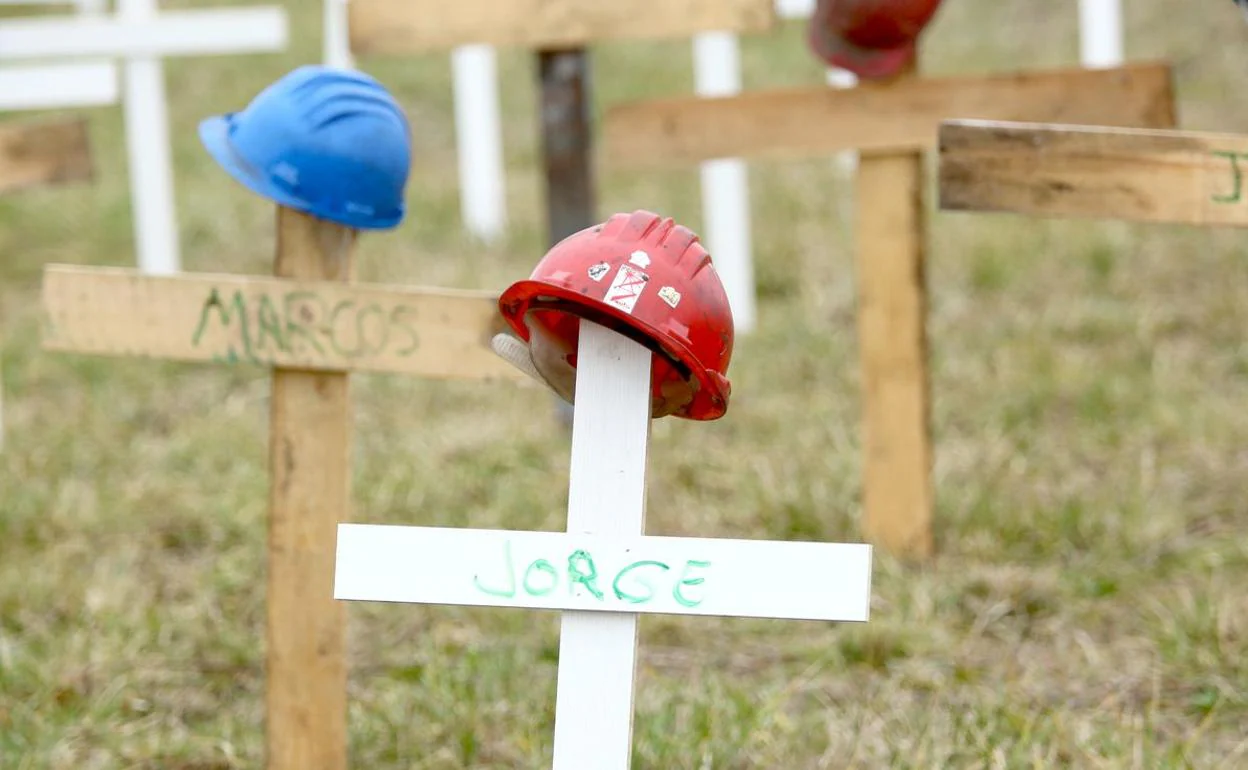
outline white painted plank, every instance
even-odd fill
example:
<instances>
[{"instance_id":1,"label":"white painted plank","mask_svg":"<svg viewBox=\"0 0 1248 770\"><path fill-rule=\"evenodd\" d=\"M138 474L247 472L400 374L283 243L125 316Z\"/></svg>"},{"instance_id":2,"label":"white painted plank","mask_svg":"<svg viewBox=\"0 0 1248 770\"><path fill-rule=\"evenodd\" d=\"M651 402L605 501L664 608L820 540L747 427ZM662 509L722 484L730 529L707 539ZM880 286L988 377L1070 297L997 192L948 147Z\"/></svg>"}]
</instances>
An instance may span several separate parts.
<instances>
[{"instance_id":1,"label":"white painted plank","mask_svg":"<svg viewBox=\"0 0 1248 770\"><path fill-rule=\"evenodd\" d=\"M859 622L868 621L871 578L871 546L858 544L644 536L610 537L548 532L340 524L335 597L340 599L494 607ZM591 570L597 577L591 582L594 592L574 576Z\"/></svg>"},{"instance_id":2,"label":"white painted plank","mask_svg":"<svg viewBox=\"0 0 1248 770\"><path fill-rule=\"evenodd\" d=\"M582 320L580 326L571 453L567 532L598 535L614 540L640 536L644 532L645 478L651 420L650 382L652 353L646 347L602 326ZM630 764L638 615L634 614L571 612L562 617L556 700L553 770L580 770L591 767L603 770L627 770Z\"/></svg>"},{"instance_id":3,"label":"white painted plank","mask_svg":"<svg viewBox=\"0 0 1248 770\"><path fill-rule=\"evenodd\" d=\"M354 68L354 59L350 49L349 38L349 24L347 0L323 0L323 63L328 66L349 69Z\"/></svg>"},{"instance_id":4,"label":"white painted plank","mask_svg":"<svg viewBox=\"0 0 1248 770\"><path fill-rule=\"evenodd\" d=\"M170 275L180 272L180 252L172 175L171 141L162 60L153 56L133 56L125 61L125 93L124 106L127 152L138 266L145 274ZM143 24L157 18L156 0L118 0L118 18L125 23Z\"/></svg>"},{"instance_id":5,"label":"white painted plank","mask_svg":"<svg viewBox=\"0 0 1248 770\"><path fill-rule=\"evenodd\" d=\"M705 240L724 285L738 333L747 334L754 330L756 323L756 290L752 265L751 230L747 167L744 160L737 158L723 158L702 163L700 169L703 219ZM693 53L696 94L707 97L735 95L741 88L741 65L737 35L726 32L707 32L693 37Z\"/></svg>"},{"instance_id":6,"label":"white painted plank","mask_svg":"<svg viewBox=\"0 0 1248 770\"><path fill-rule=\"evenodd\" d=\"M288 31L286 14L281 7L265 6L252 8L165 11L149 19L136 21L92 15L12 19L0 23L0 59L22 59L48 57L150 56L226 54L281 50L287 46Z\"/></svg>"},{"instance_id":7,"label":"white painted plank","mask_svg":"<svg viewBox=\"0 0 1248 770\"><path fill-rule=\"evenodd\" d=\"M0 111L36 110L114 105L119 100L119 80L117 67L106 60L65 64L7 66L0 69Z\"/></svg>"},{"instance_id":8,"label":"white painted plank","mask_svg":"<svg viewBox=\"0 0 1248 770\"><path fill-rule=\"evenodd\" d=\"M505 179L503 165L503 136L499 111L496 53L492 46L481 44L459 46L451 52L460 200L464 225L469 232L487 242L496 241L503 234L506 223Z\"/></svg>"},{"instance_id":9,"label":"white painted plank","mask_svg":"<svg viewBox=\"0 0 1248 770\"><path fill-rule=\"evenodd\" d=\"M1123 37L1121 0L1079 0L1079 13L1080 52L1082 65L1089 68L1107 68L1121 66L1123 62Z\"/></svg>"},{"instance_id":10,"label":"white painted plank","mask_svg":"<svg viewBox=\"0 0 1248 770\"><path fill-rule=\"evenodd\" d=\"M776 0L775 7L778 15L782 18L788 19L805 18L813 14L815 6L815 0Z\"/></svg>"}]
</instances>

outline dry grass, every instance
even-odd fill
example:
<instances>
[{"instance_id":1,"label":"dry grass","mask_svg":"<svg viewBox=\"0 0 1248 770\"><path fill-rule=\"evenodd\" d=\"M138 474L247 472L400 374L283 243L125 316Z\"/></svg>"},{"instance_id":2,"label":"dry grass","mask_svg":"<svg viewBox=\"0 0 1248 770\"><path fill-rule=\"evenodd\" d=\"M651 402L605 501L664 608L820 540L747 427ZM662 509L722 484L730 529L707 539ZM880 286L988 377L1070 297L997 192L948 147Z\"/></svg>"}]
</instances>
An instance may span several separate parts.
<instances>
[{"instance_id":1,"label":"dry grass","mask_svg":"<svg viewBox=\"0 0 1248 770\"><path fill-rule=\"evenodd\" d=\"M934 212L929 273L940 558L921 569L878 556L870 625L644 617L635 734L636 768L1001 767L1248 767L1248 551L1242 482L1248 473L1248 260L1232 232ZM0 765L6 770L261 767L267 382L262 371L46 354L37 347L38 272L43 263L133 264L119 110L92 113L101 176L96 187L30 193L0 201L0 294L8 444L0 460ZM658 422L654 433L649 492L651 533L855 541L859 481L858 378L846 188L829 160L751 166L762 328L738 343L732 411L719 423ZM351 759L357 768L542 767L549 754L558 629L552 613L355 604L351 606ZM362 375L356 378L356 521L561 529L569 443L540 392ZM397 232L363 238L363 278L465 287L499 287L527 272L543 250L530 59L507 51L503 63L513 237L499 248L480 249L459 234L447 57L365 62L408 106L416 127L411 217ZM193 134L201 116L238 107L286 69L318 57L317 4L292 0L298 46L282 57L196 59L168 64L180 214L187 269L266 273L272 256L272 210L212 166ZM1236 100L1248 62L1248 31L1229 2L1180 14L1160 0L1129 3L1129 55L1175 61L1186 127L1231 130L1248 125L1248 101ZM964 72L1068 64L1076 56L1074 8L989 0L950 2L928 38L927 72ZM687 43L605 46L594 61L598 102L690 88ZM700 228L695 171L604 176L601 212L651 207ZM774 37L745 43L748 87L821 80L794 24Z\"/></svg>"}]
</instances>

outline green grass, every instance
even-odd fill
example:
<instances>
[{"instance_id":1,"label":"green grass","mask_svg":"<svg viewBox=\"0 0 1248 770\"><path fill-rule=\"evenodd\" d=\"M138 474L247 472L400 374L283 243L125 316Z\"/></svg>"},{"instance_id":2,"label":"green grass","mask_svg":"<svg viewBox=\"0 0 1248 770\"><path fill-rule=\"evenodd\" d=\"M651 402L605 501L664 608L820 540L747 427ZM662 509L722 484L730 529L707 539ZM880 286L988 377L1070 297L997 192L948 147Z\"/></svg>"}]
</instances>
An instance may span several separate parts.
<instances>
[{"instance_id":1,"label":"green grass","mask_svg":"<svg viewBox=\"0 0 1248 770\"><path fill-rule=\"evenodd\" d=\"M1248 516L1242 491L1248 472L1248 258L1235 231L932 212L929 278L938 559L920 568L877 554L869 625L645 616L642 621L633 764L638 768L1248 767ZM90 111L99 172L95 185L27 192L0 201L0 291L7 443L0 460L0 764L5 770L122 768L217 769L261 766L268 383L262 371L44 353L38 347L38 277L43 263L134 264L120 110ZM649 468L649 533L858 541L860 416L848 186L829 159L750 166L761 328L737 343L730 414L716 423L658 422ZM350 605L350 756L353 768L538 768L550 761L558 617L523 611L355 604ZM559 530L565 511L569 445L546 396L535 390L357 375L354 521ZM362 61L409 109L415 132L410 218L398 231L362 237L361 279L497 290L529 271L544 250L532 61L523 51L501 53L512 235L497 247L481 248L459 233L448 57ZM234 184L200 149L193 128L207 114L239 108L269 81L320 54L318 3L291 0L294 46L286 55L169 61L167 65L185 268L262 274L271 270L273 207ZM1229 3L1178 16L1161 0L1128 3L1128 55L1175 61L1185 127L1234 131L1248 124L1248 101L1237 99L1248 64L1248 32ZM943 74L1071 64L1076 54L1075 12L1026 2L949 2L927 38L923 69ZM594 55L596 104L691 88L687 42L604 45ZM701 228L695 170L603 174L600 213L647 206ZM795 23L743 45L747 88L822 81Z\"/></svg>"}]
</instances>

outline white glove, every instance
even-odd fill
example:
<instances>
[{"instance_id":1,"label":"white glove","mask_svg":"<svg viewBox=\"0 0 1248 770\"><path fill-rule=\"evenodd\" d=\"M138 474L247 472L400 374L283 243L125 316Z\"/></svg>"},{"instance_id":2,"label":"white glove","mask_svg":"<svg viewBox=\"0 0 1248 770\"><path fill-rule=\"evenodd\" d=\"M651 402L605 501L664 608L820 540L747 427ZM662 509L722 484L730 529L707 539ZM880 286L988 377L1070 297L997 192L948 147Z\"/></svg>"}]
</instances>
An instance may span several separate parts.
<instances>
[{"instance_id":1,"label":"white glove","mask_svg":"<svg viewBox=\"0 0 1248 770\"><path fill-rule=\"evenodd\" d=\"M554 388L538 370L533 361L529 346L521 340L511 335L504 333L498 333L491 339L491 346L495 353L522 372L558 395Z\"/></svg>"}]
</instances>

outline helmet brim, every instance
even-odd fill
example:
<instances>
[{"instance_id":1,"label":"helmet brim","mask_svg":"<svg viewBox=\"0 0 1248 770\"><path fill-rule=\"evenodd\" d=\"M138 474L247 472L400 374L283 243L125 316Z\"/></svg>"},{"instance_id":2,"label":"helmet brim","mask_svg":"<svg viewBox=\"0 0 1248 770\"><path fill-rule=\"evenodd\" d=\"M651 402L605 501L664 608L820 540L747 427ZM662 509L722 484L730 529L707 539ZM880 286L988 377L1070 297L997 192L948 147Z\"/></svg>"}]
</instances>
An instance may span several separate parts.
<instances>
[{"instance_id":1,"label":"helmet brim","mask_svg":"<svg viewBox=\"0 0 1248 770\"><path fill-rule=\"evenodd\" d=\"M917 44L914 40L894 48L869 48L852 43L841 36L829 31L812 19L809 38L810 44L815 53L829 65L846 70L865 80L881 80L897 76L916 55Z\"/></svg>"},{"instance_id":2,"label":"helmet brim","mask_svg":"<svg viewBox=\"0 0 1248 770\"><path fill-rule=\"evenodd\" d=\"M227 113L202 120L197 130L202 144L216 163L238 182L254 193L285 207L293 209L348 227L364 230L386 230L395 228L403 219L402 213L382 218L357 219L327 214L316 205L274 185L235 150L230 140L230 132L237 113Z\"/></svg>"},{"instance_id":3,"label":"helmet brim","mask_svg":"<svg viewBox=\"0 0 1248 770\"><path fill-rule=\"evenodd\" d=\"M701 366L691 351L679 343L664 340L661 332L640 319L605 303L587 303L585 296L574 291L551 285L541 281L527 279L516 282L501 293L499 300L500 312L512 330L526 342L530 341L531 335L524 317L537 297L551 297L567 305L566 311L575 314L576 306L591 308L594 316L608 318L619 324L637 331L661 349L661 354L677 360L698 381L700 392L695 397L698 420L714 420L726 412L729 395L726 378Z\"/></svg>"}]
</instances>

